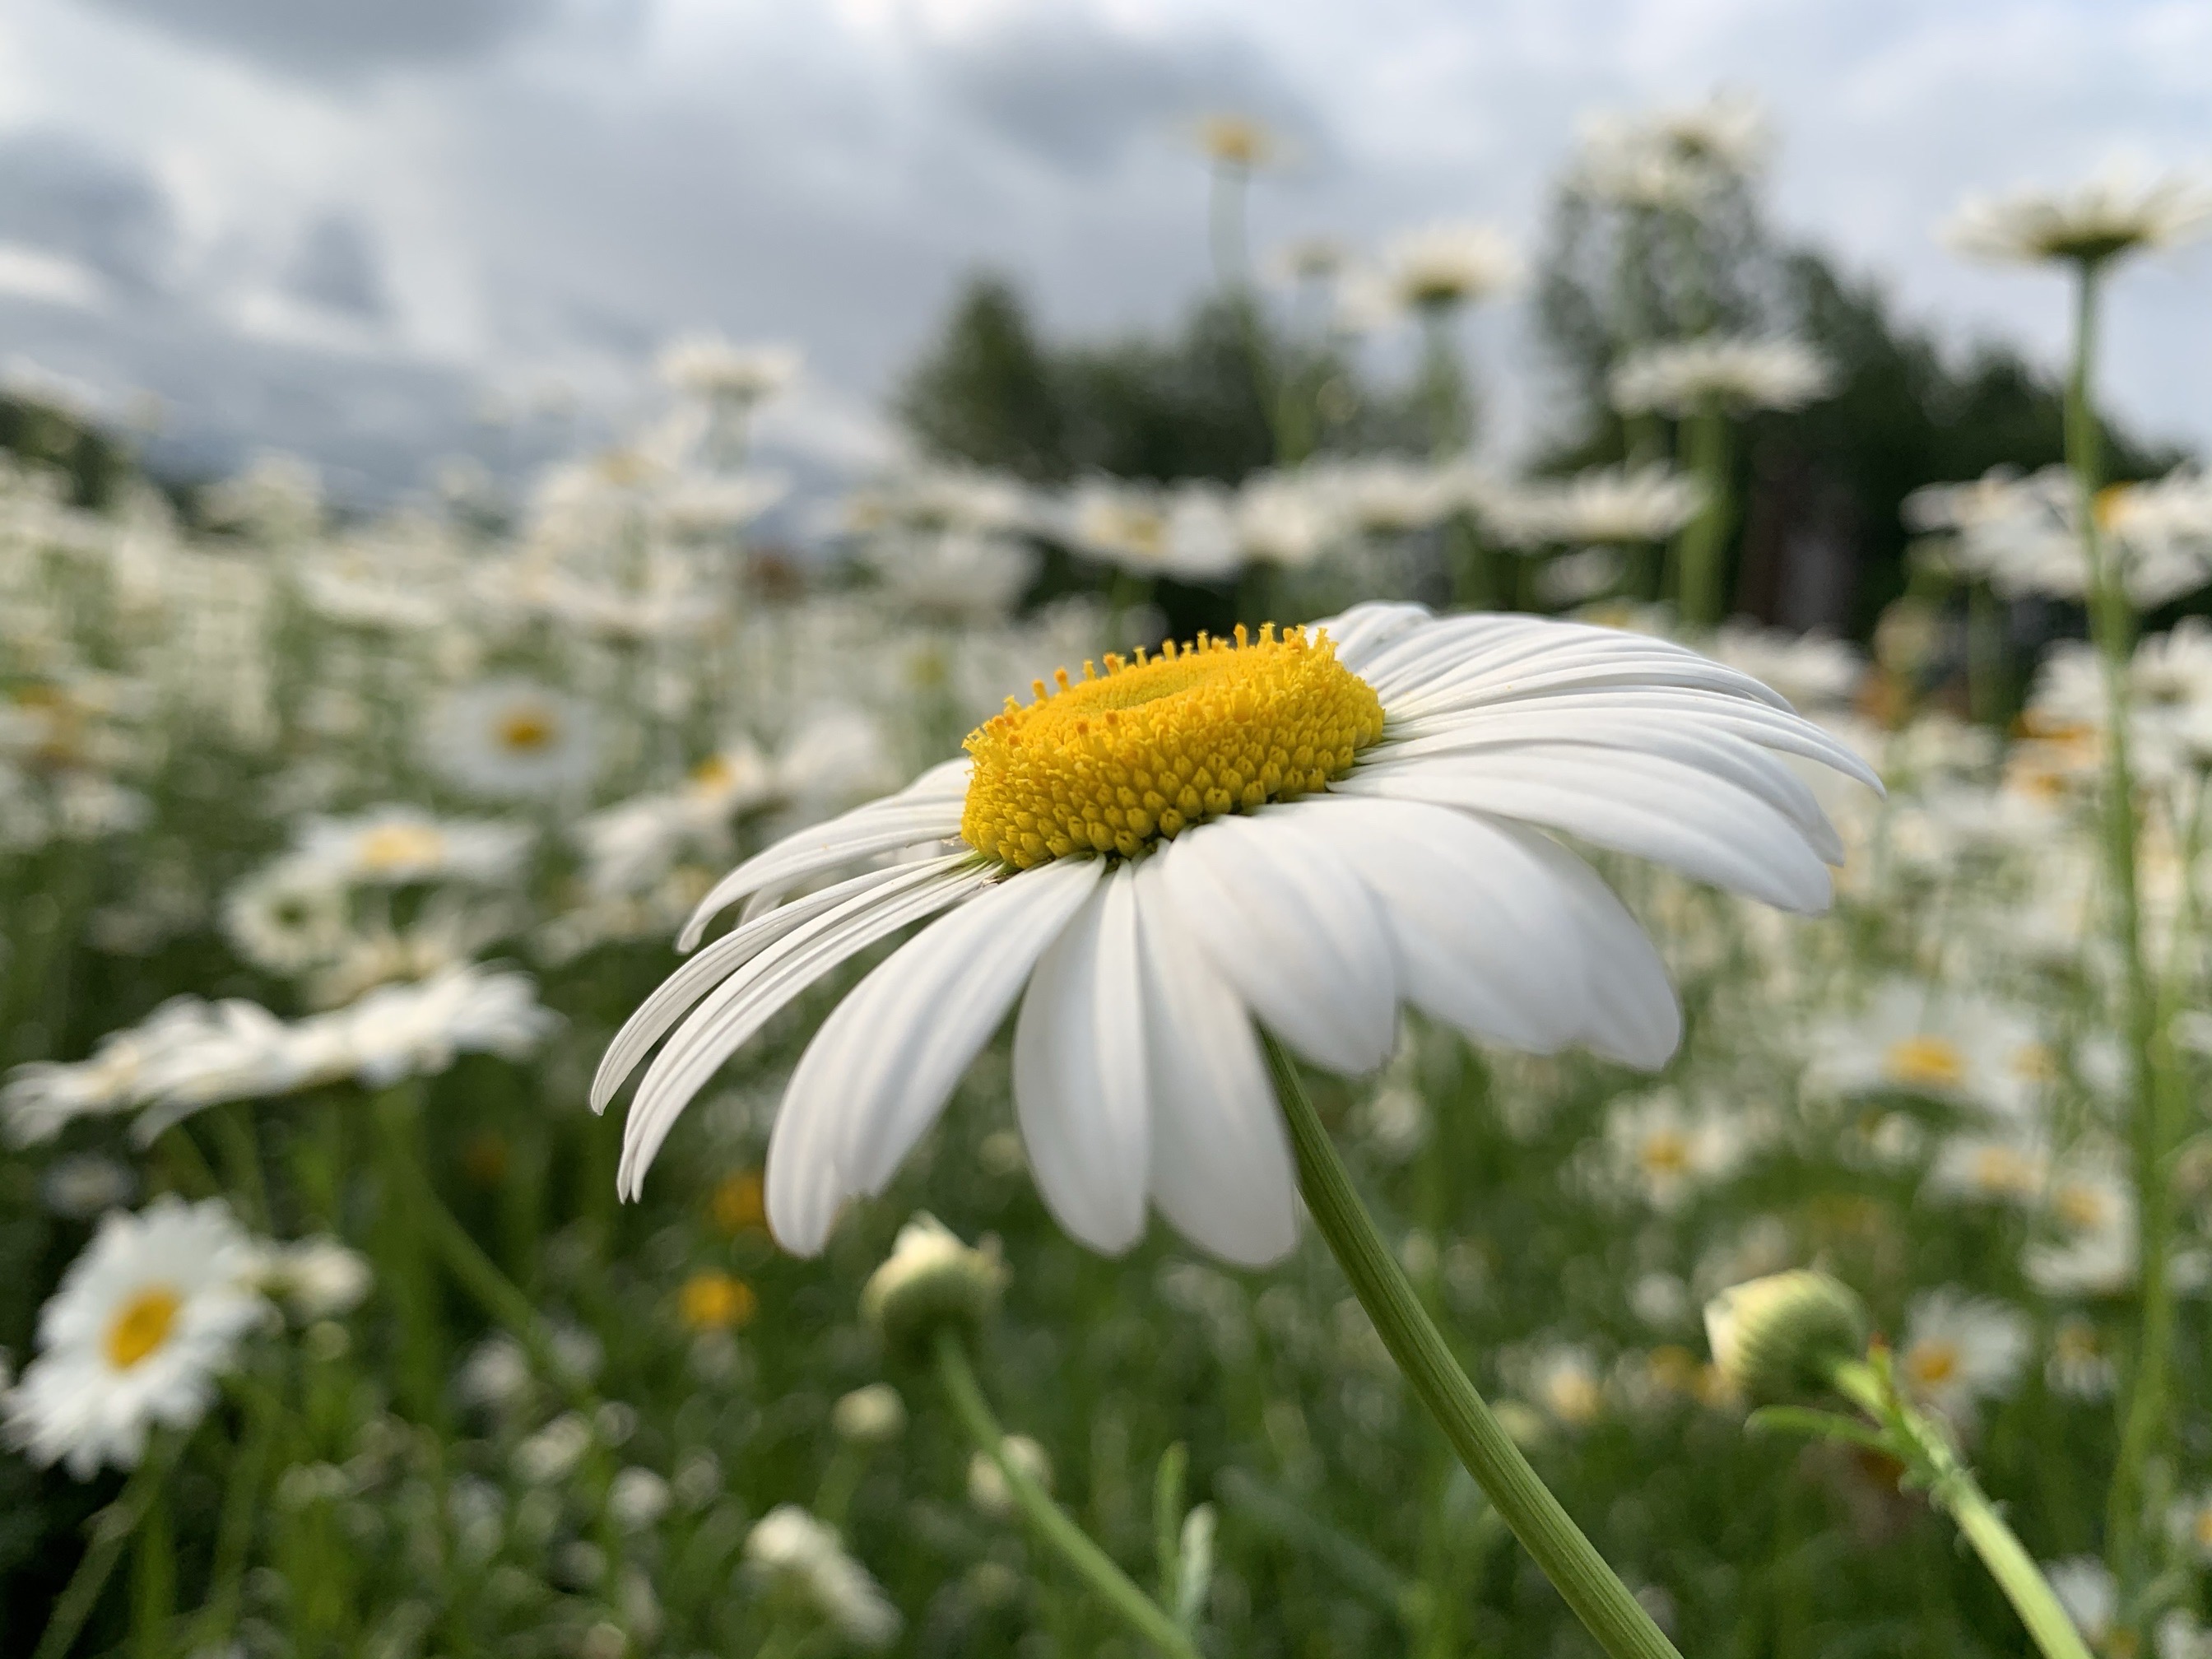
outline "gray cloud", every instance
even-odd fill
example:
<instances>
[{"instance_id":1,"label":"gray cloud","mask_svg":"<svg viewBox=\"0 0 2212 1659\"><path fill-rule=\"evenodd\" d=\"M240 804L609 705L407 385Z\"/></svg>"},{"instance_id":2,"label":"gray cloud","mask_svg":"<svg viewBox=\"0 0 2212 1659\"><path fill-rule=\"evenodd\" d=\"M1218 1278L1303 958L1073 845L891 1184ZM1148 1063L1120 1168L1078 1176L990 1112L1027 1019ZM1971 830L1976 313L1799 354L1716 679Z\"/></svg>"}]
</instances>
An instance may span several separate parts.
<instances>
[{"instance_id":1,"label":"gray cloud","mask_svg":"<svg viewBox=\"0 0 2212 1659\"><path fill-rule=\"evenodd\" d=\"M561 9L561 0L102 0L102 3L175 34L286 70L339 80L393 66L464 60L479 56L545 23Z\"/></svg>"},{"instance_id":2,"label":"gray cloud","mask_svg":"<svg viewBox=\"0 0 2212 1659\"><path fill-rule=\"evenodd\" d=\"M315 222L303 235L286 278L286 287L294 295L323 307L369 321L381 319L389 311L380 263L365 230L356 220L333 213Z\"/></svg>"},{"instance_id":3,"label":"gray cloud","mask_svg":"<svg viewBox=\"0 0 2212 1659\"><path fill-rule=\"evenodd\" d=\"M0 177L8 182L0 193L0 239L17 240L76 258L129 293L146 294L164 285L175 228L167 198L157 182L145 172L63 132L33 131L0 140Z\"/></svg>"},{"instance_id":4,"label":"gray cloud","mask_svg":"<svg viewBox=\"0 0 2212 1659\"><path fill-rule=\"evenodd\" d=\"M936 66L954 100L1002 139L1071 174L1093 175L1114 167L1133 145L1211 111L1231 110L1254 114L1316 146L1322 129L1319 115L1273 75L1264 60L1248 46L1231 40L1170 44L1139 40L1104 28L1073 13L1057 12L1018 17L997 28L935 47Z\"/></svg>"}]
</instances>

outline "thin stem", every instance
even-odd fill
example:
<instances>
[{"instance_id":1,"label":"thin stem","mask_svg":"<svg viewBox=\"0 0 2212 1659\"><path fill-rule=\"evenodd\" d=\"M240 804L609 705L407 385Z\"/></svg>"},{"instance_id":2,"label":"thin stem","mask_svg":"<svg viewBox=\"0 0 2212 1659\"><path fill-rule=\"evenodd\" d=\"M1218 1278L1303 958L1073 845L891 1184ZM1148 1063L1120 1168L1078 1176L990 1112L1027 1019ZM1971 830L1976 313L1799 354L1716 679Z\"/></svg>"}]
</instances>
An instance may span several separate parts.
<instances>
[{"instance_id":1,"label":"thin stem","mask_svg":"<svg viewBox=\"0 0 2212 1659\"><path fill-rule=\"evenodd\" d=\"M165 1490L157 1486L149 1495L135 1539L131 1578L132 1645L139 1659L164 1659L169 1651L168 1632L176 1609L176 1567L173 1521Z\"/></svg>"},{"instance_id":2,"label":"thin stem","mask_svg":"<svg viewBox=\"0 0 2212 1659\"><path fill-rule=\"evenodd\" d=\"M2166 1251L2173 1220L2167 1153L2173 1137L2168 1128L2159 1000L2143 945L2136 847L2137 827L2129 740L2130 666L2136 623L2124 573L2109 556L2096 521L2097 500L2103 483L2102 443L2093 398L2100 266L2085 260L2077 271L2074 353L2065 398L2065 441L2085 560L2092 627L2101 659L2106 702L2105 838L2116 933L2124 975L2124 1042L2130 1070L2131 1133L2139 1237L2139 1329L2107 1512L2109 1564L2124 1587L2136 1582L2148 1463L2166 1437L2174 1319Z\"/></svg>"},{"instance_id":3,"label":"thin stem","mask_svg":"<svg viewBox=\"0 0 2212 1659\"><path fill-rule=\"evenodd\" d=\"M437 1425L442 1419L444 1346L437 1304L437 1289L425 1249L423 1194L429 1190L420 1122L420 1084L411 1079L386 1089L373 1102L383 1167L379 1235L387 1285L399 1325L398 1389L408 1413L420 1422Z\"/></svg>"},{"instance_id":4,"label":"thin stem","mask_svg":"<svg viewBox=\"0 0 2212 1659\"><path fill-rule=\"evenodd\" d=\"M266 1468L281 1426L283 1403L275 1390L257 1380L248 1379L246 1392L246 1429L244 1439L232 1462L217 1527L210 1589L197 1633L199 1647L219 1651L230 1640L237 1624L244 1575L262 1499Z\"/></svg>"},{"instance_id":5,"label":"thin stem","mask_svg":"<svg viewBox=\"0 0 2212 1659\"><path fill-rule=\"evenodd\" d=\"M1267 1053L1297 1159L1301 1188L1310 1213L1400 1369L1450 1442L1462 1463L1587 1629L1613 1659L1680 1659L1677 1650L1543 1484L1458 1364L1360 1202L1291 1057L1270 1037Z\"/></svg>"},{"instance_id":6,"label":"thin stem","mask_svg":"<svg viewBox=\"0 0 2212 1659\"><path fill-rule=\"evenodd\" d=\"M1854 1360L1838 1367L1834 1379L1838 1389L1885 1427L1895 1449L1927 1483L1931 1503L1950 1515L2014 1607L2045 1659L2092 1659L2081 1636L2037 1565L1984 1494L1940 1425L1904 1401L1877 1366Z\"/></svg>"},{"instance_id":7,"label":"thin stem","mask_svg":"<svg viewBox=\"0 0 2212 1659\"><path fill-rule=\"evenodd\" d=\"M970 1438L999 1470L1017 1504L1040 1539L1072 1567L1080 1578L1143 1639L1175 1659L1201 1659L1197 1648L1175 1620L1148 1597L1006 1452L1004 1435L977 1382L961 1336L949 1326L938 1333L934 1352L939 1381Z\"/></svg>"},{"instance_id":8,"label":"thin stem","mask_svg":"<svg viewBox=\"0 0 2212 1659\"><path fill-rule=\"evenodd\" d=\"M1726 602L1723 562L1731 511L1729 498L1731 430L1728 416L1717 406L1699 410L1685 422L1684 442L1690 469L1704 485L1706 499L1697 517L1686 526L1680 536L1678 604L1683 621L1696 628L1713 627L1722 621Z\"/></svg>"},{"instance_id":9,"label":"thin stem","mask_svg":"<svg viewBox=\"0 0 2212 1659\"><path fill-rule=\"evenodd\" d=\"M63 1659L81 1632L123 1550L154 1505L168 1475L180 1457L188 1437L181 1433L157 1433L119 1495L94 1517L88 1548L57 1601L33 1659Z\"/></svg>"}]
</instances>

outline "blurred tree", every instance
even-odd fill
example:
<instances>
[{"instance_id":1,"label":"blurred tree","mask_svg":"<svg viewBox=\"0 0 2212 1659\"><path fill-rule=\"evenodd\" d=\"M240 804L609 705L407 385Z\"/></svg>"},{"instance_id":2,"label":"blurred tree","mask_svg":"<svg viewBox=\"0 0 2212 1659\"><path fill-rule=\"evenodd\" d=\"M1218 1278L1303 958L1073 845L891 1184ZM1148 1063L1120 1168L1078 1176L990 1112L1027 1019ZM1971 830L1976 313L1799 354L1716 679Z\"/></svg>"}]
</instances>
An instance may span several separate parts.
<instances>
[{"instance_id":1,"label":"blurred tree","mask_svg":"<svg viewBox=\"0 0 2212 1659\"><path fill-rule=\"evenodd\" d=\"M69 479L71 504L99 509L106 507L136 469L127 447L82 416L38 398L15 394L0 394L0 449L34 464L57 469Z\"/></svg>"},{"instance_id":2,"label":"blurred tree","mask_svg":"<svg viewBox=\"0 0 2212 1659\"><path fill-rule=\"evenodd\" d=\"M1103 343L1058 346L1039 340L1019 295L1003 277L974 277L956 301L941 335L908 373L895 402L897 414L924 453L1050 482L1090 470L1140 479L1211 478L1231 483L1278 461L1278 422L1297 428L1294 450L1427 452L1431 414L1423 384L1387 390L1368 386L1337 344L1292 341L1240 291L1212 295L1197 304L1178 331L1159 338L1133 336ZM1282 405L1270 416L1270 392Z\"/></svg>"}]
</instances>

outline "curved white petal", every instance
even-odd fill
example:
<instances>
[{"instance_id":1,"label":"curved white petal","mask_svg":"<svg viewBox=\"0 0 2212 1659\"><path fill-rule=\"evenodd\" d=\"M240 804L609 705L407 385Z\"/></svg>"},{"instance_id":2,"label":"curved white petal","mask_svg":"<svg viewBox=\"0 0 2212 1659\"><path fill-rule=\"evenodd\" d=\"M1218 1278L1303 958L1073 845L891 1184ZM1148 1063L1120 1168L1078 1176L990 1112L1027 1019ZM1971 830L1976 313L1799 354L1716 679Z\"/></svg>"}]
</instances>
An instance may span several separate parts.
<instances>
[{"instance_id":1,"label":"curved white petal","mask_svg":"<svg viewBox=\"0 0 2212 1659\"><path fill-rule=\"evenodd\" d=\"M1347 1074L1360 1074L1382 1063L1395 1042L1397 986L1389 933L1357 872L1334 848L1300 830L1297 813L1265 807L1253 816L1224 817L1187 831L1157 855L1170 892L1215 965L1243 1001L1291 1049L1318 1065Z\"/></svg>"},{"instance_id":2,"label":"curved white petal","mask_svg":"<svg viewBox=\"0 0 2212 1659\"><path fill-rule=\"evenodd\" d=\"M1256 1267L1279 1261L1297 1245L1299 1212L1291 1152L1263 1058L1245 1008L1211 963L1164 879L1164 860L1157 855L1138 866L1136 878L1143 1004L1152 1099L1150 1188L1155 1201L1170 1223L1195 1244L1227 1261Z\"/></svg>"},{"instance_id":3,"label":"curved white petal","mask_svg":"<svg viewBox=\"0 0 2212 1659\"><path fill-rule=\"evenodd\" d=\"M777 1238L797 1255L818 1253L846 1197L879 1191L948 1099L961 1075L1011 1006L1036 963L1097 884L1103 871L1097 860L1064 860L1003 879L914 939L879 965L833 1012L805 1052L787 1091L770 1139L766 1174L768 1217Z\"/></svg>"},{"instance_id":4,"label":"curved white petal","mask_svg":"<svg viewBox=\"0 0 2212 1659\"><path fill-rule=\"evenodd\" d=\"M1018 1117L1035 1178L1047 1206L1069 1234L1097 1250L1118 1255L1139 1241L1145 1229L1150 1138L1150 1103L1139 970L1134 867L1124 865L1097 887L1039 961L1023 1000L1013 1041L1012 1077Z\"/></svg>"},{"instance_id":5,"label":"curved white petal","mask_svg":"<svg viewBox=\"0 0 2212 1659\"><path fill-rule=\"evenodd\" d=\"M1432 613L1424 605L1408 602L1371 601L1352 606L1340 614L1310 624L1306 630L1310 638L1326 632L1336 648L1337 660L1355 673L1360 672L1360 664L1376 656L1394 640L1432 621Z\"/></svg>"},{"instance_id":6,"label":"curved white petal","mask_svg":"<svg viewBox=\"0 0 2212 1659\"><path fill-rule=\"evenodd\" d=\"M1519 752L1364 766L1332 787L1341 793L1427 800L1558 829L1594 843L1668 866L1692 876L1791 910L1814 914L1826 908L1832 897L1829 873L1799 827L1754 795L1723 781L1650 756L1610 750L1534 755Z\"/></svg>"},{"instance_id":7,"label":"curved white petal","mask_svg":"<svg viewBox=\"0 0 2212 1659\"><path fill-rule=\"evenodd\" d=\"M1326 797L1298 804L1299 823L1340 850L1373 893L1391 933L1403 996L1427 1014L1471 1034L1536 1052L1553 1052L1578 1037L1589 1024L1589 969L1577 900L1560 889L1552 869L1502 827L1470 813L1419 802Z\"/></svg>"},{"instance_id":8,"label":"curved white petal","mask_svg":"<svg viewBox=\"0 0 2212 1659\"><path fill-rule=\"evenodd\" d=\"M678 967L632 1014L613 1039L595 1075L589 1100L594 1112L602 1112L636 1064L695 1003L780 938L827 914L867 908L948 874L969 855L955 854L922 863L868 872L787 903L719 939Z\"/></svg>"},{"instance_id":9,"label":"curved white petal","mask_svg":"<svg viewBox=\"0 0 2212 1659\"><path fill-rule=\"evenodd\" d=\"M687 951L695 946L714 916L738 899L789 886L819 872L887 852L957 837L969 762L964 758L932 769L908 788L794 833L738 865L714 886L696 908L678 936L678 949Z\"/></svg>"},{"instance_id":10,"label":"curved white petal","mask_svg":"<svg viewBox=\"0 0 2212 1659\"><path fill-rule=\"evenodd\" d=\"M902 928L969 898L988 884L988 873L973 866L939 873L932 879L825 914L771 944L732 973L680 1025L641 1079L626 1121L617 1191L635 1198L653 1158L685 1105L726 1060L784 1006L838 963Z\"/></svg>"}]
</instances>

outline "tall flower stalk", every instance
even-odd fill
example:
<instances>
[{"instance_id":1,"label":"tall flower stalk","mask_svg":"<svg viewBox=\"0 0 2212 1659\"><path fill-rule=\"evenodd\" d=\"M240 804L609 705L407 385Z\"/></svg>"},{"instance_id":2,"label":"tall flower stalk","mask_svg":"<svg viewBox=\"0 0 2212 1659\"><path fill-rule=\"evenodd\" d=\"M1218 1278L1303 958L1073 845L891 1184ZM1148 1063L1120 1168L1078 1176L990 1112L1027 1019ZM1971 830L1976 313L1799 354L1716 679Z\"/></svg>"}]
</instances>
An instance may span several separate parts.
<instances>
[{"instance_id":1,"label":"tall flower stalk","mask_svg":"<svg viewBox=\"0 0 2212 1659\"><path fill-rule=\"evenodd\" d=\"M2174 1333L2173 1293L2168 1270L2168 1245L2174 1222L2169 1158L2176 1138L2167 1109L2160 999L2144 945L2137 858L2138 823L2129 734L2130 665L2137 627L2124 575L2100 533L2096 507L2104 483L2102 444L2093 396L2097 317L2104 260L2085 257L2076 263L2074 354L2065 398L2065 442L2087 569L2092 633L2100 658L2107 708L2103 805L2105 849L2114 930L2123 972L2123 1034L2128 1066L2129 1133L2139 1222L2138 1327L2130 1383L2123 1399L2120 1448L2107 1502L2108 1562L2124 1585L2137 1578L2148 1466L2166 1431Z\"/></svg>"},{"instance_id":2,"label":"tall flower stalk","mask_svg":"<svg viewBox=\"0 0 2212 1659\"><path fill-rule=\"evenodd\" d=\"M1586 1628L1613 1659L1680 1659L1678 1651L1543 1483L1461 1367L1363 1205L1289 1054L1270 1037L1267 1050L1297 1159L1300 1190L1309 1211L1396 1364L1469 1473Z\"/></svg>"}]
</instances>

